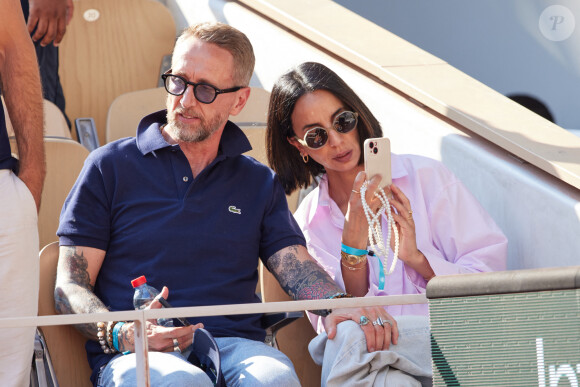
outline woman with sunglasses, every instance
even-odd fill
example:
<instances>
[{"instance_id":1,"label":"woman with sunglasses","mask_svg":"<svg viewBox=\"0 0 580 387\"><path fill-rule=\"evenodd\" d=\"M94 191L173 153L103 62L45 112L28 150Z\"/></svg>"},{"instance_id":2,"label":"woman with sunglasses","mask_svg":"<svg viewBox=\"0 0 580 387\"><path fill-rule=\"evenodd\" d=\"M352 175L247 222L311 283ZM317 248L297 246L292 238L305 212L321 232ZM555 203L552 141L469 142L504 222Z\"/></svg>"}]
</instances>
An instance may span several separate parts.
<instances>
[{"instance_id":1,"label":"woman with sunglasses","mask_svg":"<svg viewBox=\"0 0 580 387\"><path fill-rule=\"evenodd\" d=\"M358 297L424 293L428 281L437 275L503 270L506 264L507 240L491 218L453 174L437 161L420 156L391 154L393 184L385 188L399 237L398 262L382 286L379 280L381 269L380 256L370 254L368 246L368 225L359 193L367 178L364 172L362 147L366 138L382 137L381 125L367 107L345 82L326 66L316 63L303 63L280 77L273 87L268 113L267 146L268 161L279 177L287 194L299 188L307 188L315 178L319 184L300 204L295 216L304 233L310 254L346 292ZM310 352L318 363L323 362L323 385L362 381L366 385L380 385L396 377L408 380L393 385L420 385L416 379L408 379L408 373L414 374L419 381L424 374L419 368L426 365L430 372L428 324L428 305L388 305L387 312L397 320L400 340L390 348L415 365L407 369L400 360L394 367L400 366L405 373L398 375L385 363L394 358L387 351L367 351L365 345L357 346L362 352L344 357L339 353L345 344L336 342L340 337L351 342L365 339L353 329L341 336L340 332L347 323L341 323L335 339L326 341L320 334L310 345ZM373 177L368 184L366 199L370 207L376 210L381 204L374 194L382 184L379 177ZM311 323L318 333L325 332L324 318L309 312ZM387 240L388 227L384 215L382 221L383 240ZM394 322L373 321L374 329L386 329L385 324ZM395 238L391 238L388 266L392 263ZM412 340L413 334L422 341L420 349Z\"/></svg>"}]
</instances>

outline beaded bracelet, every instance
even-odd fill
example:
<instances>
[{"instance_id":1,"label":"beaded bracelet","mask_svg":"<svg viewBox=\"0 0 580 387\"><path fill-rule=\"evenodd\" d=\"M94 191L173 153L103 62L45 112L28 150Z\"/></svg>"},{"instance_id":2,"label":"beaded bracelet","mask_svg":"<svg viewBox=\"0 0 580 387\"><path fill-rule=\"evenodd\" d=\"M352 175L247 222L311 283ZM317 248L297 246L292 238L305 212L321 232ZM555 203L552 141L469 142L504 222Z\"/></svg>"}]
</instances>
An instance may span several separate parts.
<instances>
[{"instance_id":1,"label":"beaded bracelet","mask_svg":"<svg viewBox=\"0 0 580 387\"><path fill-rule=\"evenodd\" d=\"M97 338L102 349L105 354L109 354L112 353L111 350L107 344L106 334L105 330L107 325L105 322L98 322L97 325Z\"/></svg>"},{"instance_id":2,"label":"beaded bracelet","mask_svg":"<svg viewBox=\"0 0 580 387\"><path fill-rule=\"evenodd\" d=\"M368 254L368 250L359 249L348 246L343 243L341 245L341 250L348 254L353 255L361 256L362 255L366 255Z\"/></svg>"},{"instance_id":3,"label":"beaded bracelet","mask_svg":"<svg viewBox=\"0 0 580 387\"><path fill-rule=\"evenodd\" d=\"M113 327L119 322L117 321L111 321L113 322L108 322L106 332L106 338L107 344L111 352L112 353L116 353L118 352L115 348L113 344L113 337L112 339L113 333Z\"/></svg>"},{"instance_id":4,"label":"beaded bracelet","mask_svg":"<svg viewBox=\"0 0 580 387\"><path fill-rule=\"evenodd\" d=\"M339 292L325 298L328 299L332 299L347 298L351 298L353 297L351 294ZM332 309L323 309L319 310L313 311L311 312L314 313L322 317L325 317L332 313Z\"/></svg>"},{"instance_id":5,"label":"beaded bracelet","mask_svg":"<svg viewBox=\"0 0 580 387\"><path fill-rule=\"evenodd\" d=\"M121 328L125 323L126 322L119 322L114 326L113 331L112 337L113 339L113 346L115 349L115 350L119 351L119 348L118 335Z\"/></svg>"},{"instance_id":6,"label":"beaded bracelet","mask_svg":"<svg viewBox=\"0 0 580 387\"><path fill-rule=\"evenodd\" d=\"M326 298L329 299L333 299L348 298L352 298L353 296L351 294L347 293L338 292Z\"/></svg>"}]
</instances>

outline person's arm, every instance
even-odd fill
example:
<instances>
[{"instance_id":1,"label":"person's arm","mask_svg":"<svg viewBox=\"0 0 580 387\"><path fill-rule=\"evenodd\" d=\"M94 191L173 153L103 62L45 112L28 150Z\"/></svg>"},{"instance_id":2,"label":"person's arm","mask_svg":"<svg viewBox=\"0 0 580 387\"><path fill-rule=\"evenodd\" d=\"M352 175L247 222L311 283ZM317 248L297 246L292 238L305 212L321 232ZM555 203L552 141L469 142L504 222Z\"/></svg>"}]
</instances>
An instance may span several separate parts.
<instances>
[{"instance_id":1,"label":"person's arm","mask_svg":"<svg viewBox=\"0 0 580 387\"><path fill-rule=\"evenodd\" d=\"M15 0L0 0L0 58L0 88L4 96L6 106L13 128L18 148L19 158L19 177L26 185L34 197L38 209L40 205L42 190L46 171L43 140L43 103L39 71L34 48L26 29L20 4Z\"/></svg>"},{"instance_id":2,"label":"person's arm","mask_svg":"<svg viewBox=\"0 0 580 387\"><path fill-rule=\"evenodd\" d=\"M270 271L278 281L285 292L293 298L297 300L320 299L327 298L337 293L342 293L343 291L330 277L310 256L304 246L296 245L287 247L277 252L268 259L267 266Z\"/></svg>"},{"instance_id":3,"label":"person's arm","mask_svg":"<svg viewBox=\"0 0 580 387\"><path fill-rule=\"evenodd\" d=\"M105 251L93 248L80 246L61 246L59 256L55 289L55 308L58 314L67 314L90 313L108 312L108 308L103 303L94 293L95 281L105 256ZM97 333L97 323L95 322L75 326L86 337L96 341Z\"/></svg>"},{"instance_id":4,"label":"person's arm","mask_svg":"<svg viewBox=\"0 0 580 387\"><path fill-rule=\"evenodd\" d=\"M324 299L344 292L315 261L308 253L307 249L300 245L286 247L274 254L267 260L267 267L278 281L283 289L292 297L297 300ZM333 339L336 334L336 325L341 322L351 320L359 323L363 315L371 322L376 321L378 317L392 322L392 325L386 323L384 327L370 323L361 327L365 333L369 352L388 348L391 342L397 344L398 332L396 321L381 307L370 307L366 308L345 308L333 310L325 319L325 329L329 338ZM311 311L316 314L323 311Z\"/></svg>"},{"instance_id":5,"label":"person's arm","mask_svg":"<svg viewBox=\"0 0 580 387\"><path fill-rule=\"evenodd\" d=\"M399 258L409 267L413 269L420 275L421 275L426 283L436 275L429 262L423 253L419 250L417 246L415 226L411 204L409 200L403 192L394 184L391 184L391 190L393 197L390 201L391 205L398 211L392 211L393 218L398 228L399 236ZM395 241L391 240L391 248L395 249Z\"/></svg>"},{"instance_id":6,"label":"person's arm","mask_svg":"<svg viewBox=\"0 0 580 387\"><path fill-rule=\"evenodd\" d=\"M105 257L105 251L94 248L78 246L61 246L59 257L55 290L55 308L58 314L97 313L110 311L94 293L95 282ZM203 323L185 327L163 327L147 321L148 346L150 350L170 352L174 350L173 338L178 340L180 348L184 350L190 345L193 339L193 332L198 328L203 328ZM133 327L134 323L129 322L121 327L119 334L119 348L121 352L134 350L134 332ZM97 322L76 325L77 329L86 337L97 342ZM160 308L161 304L156 300L151 303L150 308ZM168 290L165 286L160 296L168 298Z\"/></svg>"},{"instance_id":7,"label":"person's arm","mask_svg":"<svg viewBox=\"0 0 580 387\"><path fill-rule=\"evenodd\" d=\"M74 6L72 0L29 0L30 11L27 23L29 34L35 33L32 36L33 41L40 41L41 46L46 46L52 42L57 47L61 42L66 32L66 28L72 17Z\"/></svg>"},{"instance_id":8,"label":"person's arm","mask_svg":"<svg viewBox=\"0 0 580 387\"><path fill-rule=\"evenodd\" d=\"M363 209L360 190L363 184L366 180L366 175L364 171L360 171L356 176L348 203L342 236L341 240L344 245L355 249L366 250L368 245L368 222ZM367 257L364 257L364 262L355 265L351 265L341 258L341 271L346 291L351 294L358 297L363 297L368 293L369 287L369 278ZM366 200L375 212L381 205L380 200L374 196L374 192L378 189L380 182L380 176L375 176L370 180L366 195Z\"/></svg>"}]
</instances>

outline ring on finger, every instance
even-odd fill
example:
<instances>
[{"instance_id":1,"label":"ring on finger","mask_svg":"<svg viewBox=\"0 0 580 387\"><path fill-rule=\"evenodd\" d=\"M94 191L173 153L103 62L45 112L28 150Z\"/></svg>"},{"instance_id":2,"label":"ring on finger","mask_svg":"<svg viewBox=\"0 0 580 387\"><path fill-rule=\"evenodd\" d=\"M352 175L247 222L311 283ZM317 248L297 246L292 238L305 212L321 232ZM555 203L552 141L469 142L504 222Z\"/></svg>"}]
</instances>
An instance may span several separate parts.
<instances>
[{"instance_id":1,"label":"ring on finger","mask_svg":"<svg viewBox=\"0 0 580 387\"><path fill-rule=\"evenodd\" d=\"M388 319L382 319L383 323L387 323L388 324L392 327L393 327L393 321L392 321Z\"/></svg>"},{"instance_id":2,"label":"ring on finger","mask_svg":"<svg viewBox=\"0 0 580 387\"><path fill-rule=\"evenodd\" d=\"M383 327L384 326L384 322L383 320L380 316L374 321L372 322L373 326L381 325L379 326Z\"/></svg>"},{"instance_id":3,"label":"ring on finger","mask_svg":"<svg viewBox=\"0 0 580 387\"><path fill-rule=\"evenodd\" d=\"M366 325L370 322L368 318L367 317L363 315L364 316L361 316L359 320L359 324L361 327Z\"/></svg>"},{"instance_id":4,"label":"ring on finger","mask_svg":"<svg viewBox=\"0 0 580 387\"><path fill-rule=\"evenodd\" d=\"M178 352L181 353L181 349L180 349L178 340L175 338L173 339L173 343L174 349L173 347L174 352Z\"/></svg>"}]
</instances>

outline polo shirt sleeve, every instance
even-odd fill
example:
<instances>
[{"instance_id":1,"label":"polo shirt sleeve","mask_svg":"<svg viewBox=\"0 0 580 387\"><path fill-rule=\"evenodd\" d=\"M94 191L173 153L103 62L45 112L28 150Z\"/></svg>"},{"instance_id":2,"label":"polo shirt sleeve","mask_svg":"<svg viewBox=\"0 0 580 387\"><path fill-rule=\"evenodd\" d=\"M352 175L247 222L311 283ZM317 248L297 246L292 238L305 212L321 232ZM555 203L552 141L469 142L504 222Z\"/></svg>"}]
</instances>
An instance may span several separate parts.
<instances>
[{"instance_id":1,"label":"polo shirt sleeve","mask_svg":"<svg viewBox=\"0 0 580 387\"><path fill-rule=\"evenodd\" d=\"M265 265L270 257L282 249L294 245L306 245L304 237L300 228L296 222L288 207L286 196L278 179L274 177L272 180L272 192L270 197L270 201L266 206L261 228L262 237L260 243L260 257Z\"/></svg>"},{"instance_id":2,"label":"polo shirt sleeve","mask_svg":"<svg viewBox=\"0 0 580 387\"><path fill-rule=\"evenodd\" d=\"M94 151L86 160L82 170L67 198L61 211L59 227L57 231L60 241L60 245L67 246L87 246L107 251L110 233L110 206L101 168L97 166L98 160Z\"/></svg>"}]
</instances>

